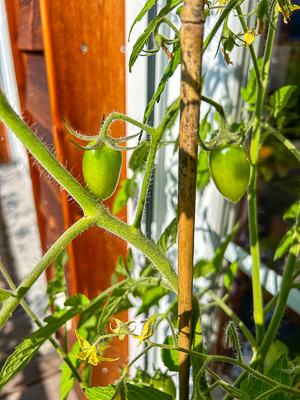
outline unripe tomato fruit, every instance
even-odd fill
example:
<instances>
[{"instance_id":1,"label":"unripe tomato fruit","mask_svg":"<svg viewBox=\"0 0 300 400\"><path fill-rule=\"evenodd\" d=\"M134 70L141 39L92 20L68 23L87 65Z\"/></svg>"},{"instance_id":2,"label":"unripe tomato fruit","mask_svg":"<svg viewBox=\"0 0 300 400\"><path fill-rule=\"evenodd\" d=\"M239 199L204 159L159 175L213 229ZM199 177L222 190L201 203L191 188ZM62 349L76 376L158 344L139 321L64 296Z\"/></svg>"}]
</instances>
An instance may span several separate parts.
<instances>
[{"instance_id":1,"label":"unripe tomato fruit","mask_svg":"<svg viewBox=\"0 0 300 400\"><path fill-rule=\"evenodd\" d=\"M228 200L236 204L242 198L248 187L250 176L250 164L248 158L247 151L244 145L238 144L231 145L227 144L228 145L221 146L213 150L209 154L209 167L211 176L219 192Z\"/></svg>"},{"instance_id":2,"label":"unripe tomato fruit","mask_svg":"<svg viewBox=\"0 0 300 400\"><path fill-rule=\"evenodd\" d=\"M117 186L119 180L122 164L122 156L121 151L114 150L102 142L100 146L96 149L90 150L86 150L83 157L82 167L84 179L87 189L90 190L99 201L103 201L112 196ZM88 146L93 146L96 142L95 140L89 143Z\"/></svg>"},{"instance_id":3,"label":"unripe tomato fruit","mask_svg":"<svg viewBox=\"0 0 300 400\"><path fill-rule=\"evenodd\" d=\"M164 374L159 371L157 371L154 376L153 380L151 382L153 387L168 394L172 396L173 399L177 398L176 397L176 387L174 383L172 378L166 374Z\"/></svg>"}]
</instances>

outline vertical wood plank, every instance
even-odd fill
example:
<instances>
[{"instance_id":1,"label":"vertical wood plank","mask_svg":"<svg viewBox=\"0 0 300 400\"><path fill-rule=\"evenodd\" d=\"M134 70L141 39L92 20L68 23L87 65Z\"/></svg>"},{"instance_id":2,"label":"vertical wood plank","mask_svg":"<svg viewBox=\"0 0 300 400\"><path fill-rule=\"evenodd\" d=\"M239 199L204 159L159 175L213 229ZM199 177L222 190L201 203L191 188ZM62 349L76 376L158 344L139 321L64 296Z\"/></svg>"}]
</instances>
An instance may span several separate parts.
<instances>
[{"instance_id":1,"label":"vertical wood plank","mask_svg":"<svg viewBox=\"0 0 300 400\"><path fill-rule=\"evenodd\" d=\"M108 2L104 0L83 0L79 2L75 0L40 0L43 34L52 117L52 130L58 159L65 165L79 181L83 182L81 167L83 152L75 147L70 141L71 137L64 126L61 116L64 116L72 128L86 134L95 135L99 131L103 112L107 115L114 111L125 113L125 56L122 50L125 42L124 0L115 0ZM117 240L100 228L92 228L85 232L71 244L69 250L71 254L70 267L70 274L73 293L80 292L92 298L110 285L110 278L119 254L126 254L127 246L125 242ZM98 385L106 385L119 377L119 371L115 363L104 363L94 370L93 381ZM63 199L65 229L81 217L82 213L77 204L69 201L64 192ZM127 342L112 342L112 346L106 353L108 357L120 357L118 364L126 363L128 354ZM115 123L110 130L111 135L119 137L125 135L125 124ZM105 203L108 208L112 207L113 197ZM127 214L124 209L118 217L125 219ZM121 180L125 178L126 173L124 167L121 174Z\"/></svg>"}]
</instances>

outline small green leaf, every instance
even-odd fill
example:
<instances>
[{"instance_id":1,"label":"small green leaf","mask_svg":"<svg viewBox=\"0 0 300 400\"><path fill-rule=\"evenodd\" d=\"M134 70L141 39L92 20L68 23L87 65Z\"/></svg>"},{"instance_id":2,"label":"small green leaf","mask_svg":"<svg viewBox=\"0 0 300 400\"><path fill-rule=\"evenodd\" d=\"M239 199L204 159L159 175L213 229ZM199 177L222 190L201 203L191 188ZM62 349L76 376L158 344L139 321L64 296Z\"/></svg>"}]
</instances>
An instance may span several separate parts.
<instances>
[{"instance_id":1,"label":"small green leaf","mask_svg":"<svg viewBox=\"0 0 300 400\"><path fill-rule=\"evenodd\" d=\"M45 341L47 337L42 337L40 338L25 338L21 344L16 347L14 352L7 359L0 373L0 389L6 385L6 383L10 381L15 374L23 369L29 362L34 355Z\"/></svg>"},{"instance_id":2,"label":"small green leaf","mask_svg":"<svg viewBox=\"0 0 300 400\"><path fill-rule=\"evenodd\" d=\"M12 292L4 289L0 288L0 303L4 301L8 298L14 295Z\"/></svg>"},{"instance_id":3,"label":"small green leaf","mask_svg":"<svg viewBox=\"0 0 300 400\"><path fill-rule=\"evenodd\" d=\"M143 302L137 313L137 315L148 312L151 307L159 304L159 300L169 293L169 290L161 287L159 286L149 288L149 286L145 292L145 295L141 297L141 298Z\"/></svg>"},{"instance_id":4,"label":"small green leaf","mask_svg":"<svg viewBox=\"0 0 300 400\"><path fill-rule=\"evenodd\" d=\"M210 181L210 176L208 158L207 152L202 149L200 149L198 157L197 168L197 188L201 190L202 193L208 184Z\"/></svg>"},{"instance_id":5,"label":"small green leaf","mask_svg":"<svg viewBox=\"0 0 300 400\"><path fill-rule=\"evenodd\" d=\"M59 400L66 400L67 398L69 393L73 387L75 382L72 371L69 367L65 362L63 362L60 367L60 369L62 372L60 380L59 389L60 389ZM74 364L77 362L74 358Z\"/></svg>"},{"instance_id":6,"label":"small green leaf","mask_svg":"<svg viewBox=\"0 0 300 400\"><path fill-rule=\"evenodd\" d=\"M129 272L133 272L134 268L134 264L132 251L130 247L128 251L126 263L127 269Z\"/></svg>"},{"instance_id":7,"label":"small green leaf","mask_svg":"<svg viewBox=\"0 0 300 400\"><path fill-rule=\"evenodd\" d=\"M196 279L202 276L205 276L210 273L215 273L215 267L214 265L211 261L207 260L199 260L196 264L194 268L193 275L194 279Z\"/></svg>"},{"instance_id":8,"label":"small green leaf","mask_svg":"<svg viewBox=\"0 0 300 400\"><path fill-rule=\"evenodd\" d=\"M72 296L66 300L64 304L66 307L69 306L74 307L79 306L83 306L89 303L91 301L84 295L79 293L77 294Z\"/></svg>"},{"instance_id":9,"label":"small green leaf","mask_svg":"<svg viewBox=\"0 0 300 400\"><path fill-rule=\"evenodd\" d=\"M171 222L166 228L164 232L162 234L158 242L158 246L161 251L165 254L167 250L173 246L176 242L177 236L177 218L174 218Z\"/></svg>"},{"instance_id":10,"label":"small green leaf","mask_svg":"<svg viewBox=\"0 0 300 400\"><path fill-rule=\"evenodd\" d=\"M137 185L136 178L136 174L134 174L132 178L121 181L121 187L118 191L114 200L113 209L113 214L116 214L124 208L130 198L133 199L136 193Z\"/></svg>"},{"instance_id":11,"label":"small green leaf","mask_svg":"<svg viewBox=\"0 0 300 400\"><path fill-rule=\"evenodd\" d=\"M224 284L228 291L229 290L230 290L235 277L236 273L238 269L239 262L238 260L234 262L233 262L226 271L225 275L224 276Z\"/></svg>"},{"instance_id":12,"label":"small green leaf","mask_svg":"<svg viewBox=\"0 0 300 400\"><path fill-rule=\"evenodd\" d=\"M249 79L248 80L247 87L241 89L241 94L244 101L250 105L254 105L256 101L256 80L255 71L253 67L250 71ZM260 70L261 70L263 62L263 58L262 58L258 60L258 65Z\"/></svg>"},{"instance_id":13,"label":"small green leaf","mask_svg":"<svg viewBox=\"0 0 300 400\"><path fill-rule=\"evenodd\" d=\"M284 213L283 218L284 220L291 219L295 219L297 217L299 209L299 201L297 200L293 205L289 207L287 211Z\"/></svg>"},{"instance_id":14,"label":"small green leaf","mask_svg":"<svg viewBox=\"0 0 300 400\"><path fill-rule=\"evenodd\" d=\"M264 367L264 373L267 374L272 366L279 358L283 353L288 354L289 350L286 344L285 344L279 340L275 340L270 346L266 356L263 363Z\"/></svg>"},{"instance_id":15,"label":"small green leaf","mask_svg":"<svg viewBox=\"0 0 300 400\"><path fill-rule=\"evenodd\" d=\"M283 257L289 250L291 246L293 240L293 236L295 228L296 227L293 227L287 231L281 240L278 246L277 247L274 257L274 261L275 261Z\"/></svg>"},{"instance_id":16,"label":"small green leaf","mask_svg":"<svg viewBox=\"0 0 300 400\"><path fill-rule=\"evenodd\" d=\"M124 258L121 254L118 258L115 269L116 269L116 271L119 275L126 276L127 274L127 272L124 261Z\"/></svg>"},{"instance_id":17,"label":"small green leaf","mask_svg":"<svg viewBox=\"0 0 300 400\"><path fill-rule=\"evenodd\" d=\"M130 29L128 37L128 42L130 39L130 37L132 30L136 23L142 19L146 13L148 11L156 4L158 0L148 0L145 5L141 11L135 19Z\"/></svg>"},{"instance_id":18,"label":"small green leaf","mask_svg":"<svg viewBox=\"0 0 300 400\"><path fill-rule=\"evenodd\" d=\"M54 267L55 278L49 281L47 287L47 294L49 295L49 299L47 308L52 304L54 303L56 298L59 294L63 293L67 296L67 289L64 271L64 267L68 261L69 260L69 256L65 248L57 257L55 260Z\"/></svg>"},{"instance_id":19,"label":"small green leaf","mask_svg":"<svg viewBox=\"0 0 300 400\"><path fill-rule=\"evenodd\" d=\"M129 291L128 289L128 285L125 286L117 289L116 288L113 292L109 297L108 300L104 306L98 322L98 331L103 332L107 324L110 317L125 309L131 308L132 304L128 300L128 295Z\"/></svg>"},{"instance_id":20,"label":"small green leaf","mask_svg":"<svg viewBox=\"0 0 300 400\"><path fill-rule=\"evenodd\" d=\"M162 348L161 350L161 354L162 360L164 364L168 369L170 371L178 372L178 351ZM164 344L171 345L172 347L173 343L174 345L172 336L167 336L164 341Z\"/></svg>"},{"instance_id":21,"label":"small green leaf","mask_svg":"<svg viewBox=\"0 0 300 400\"><path fill-rule=\"evenodd\" d=\"M169 79L174 73L178 66L181 62L181 52L180 45L179 43L175 43L173 47L173 51L174 55L173 59L170 61L160 81L157 89L146 109L144 115L143 122L146 123L151 113L156 102L159 102L161 96ZM176 118L178 114L178 112L171 120L168 125L169 128Z\"/></svg>"},{"instance_id":22,"label":"small green leaf","mask_svg":"<svg viewBox=\"0 0 300 400\"><path fill-rule=\"evenodd\" d=\"M126 390L126 394L127 400L173 400L171 396L150 386L126 384L125 386ZM114 386L110 385L107 387L96 387L84 389L84 391L89 400L111 400L115 392Z\"/></svg>"},{"instance_id":23,"label":"small green leaf","mask_svg":"<svg viewBox=\"0 0 300 400\"><path fill-rule=\"evenodd\" d=\"M138 385L126 384L126 391L127 399L130 400L173 400L172 396L168 394L154 388L150 386L142 385Z\"/></svg>"},{"instance_id":24,"label":"small green leaf","mask_svg":"<svg viewBox=\"0 0 300 400\"><path fill-rule=\"evenodd\" d=\"M166 6L162 8L158 15L150 22L144 32L137 40L133 47L132 53L130 57L129 64L129 68L130 72L139 55L142 51L144 47L148 42L149 38L151 34L155 28L161 21L165 16L169 14L172 10L178 6L181 2L180 0L168 0Z\"/></svg>"},{"instance_id":25,"label":"small green leaf","mask_svg":"<svg viewBox=\"0 0 300 400\"><path fill-rule=\"evenodd\" d=\"M292 94L297 88L297 86L285 86L276 91L270 98L270 103L273 108L274 116L277 119L278 115L282 109L286 106Z\"/></svg>"},{"instance_id":26,"label":"small green leaf","mask_svg":"<svg viewBox=\"0 0 300 400\"><path fill-rule=\"evenodd\" d=\"M129 162L129 166L134 172L143 170L144 169L148 154L150 147L150 142L146 140L140 145L140 146L136 148L132 154Z\"/></svg>"},{"instance_id":27,"label":"small green leaf","mask_svg":"<svg viewBox=\"0 0 300 400\"><path fill-rule=\"evenodd\" d=\"M96 387L85 389L84 390L85 395L87 396L89 400L111 400L111 399L115 392L115 390L112 385L107 386L109 387Z\"/></svg>"}]
</instances>

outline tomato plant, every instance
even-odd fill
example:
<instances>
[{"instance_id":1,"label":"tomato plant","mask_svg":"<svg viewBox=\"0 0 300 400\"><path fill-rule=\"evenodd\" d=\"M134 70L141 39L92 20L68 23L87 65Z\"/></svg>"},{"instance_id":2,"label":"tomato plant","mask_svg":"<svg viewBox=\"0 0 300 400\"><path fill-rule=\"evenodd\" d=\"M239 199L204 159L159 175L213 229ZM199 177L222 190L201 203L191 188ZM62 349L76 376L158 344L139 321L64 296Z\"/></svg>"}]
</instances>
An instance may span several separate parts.
<instances>
[{"instance_id":1,"label":"tomato plant","mask_svg":"<svg viewBox=\"0 0 300 400\"><path fill-rule=\"evenodd\" d=\"M209 166L211 175L218 190L226 199L234 203L236 203L241 200L248 187L250 176L250 164L248 158L247 151L244 145L238 144L227 144L214 149L209 154Z\"/></svg>"},{"instance_id":2,"label":"tomato plant","mask_svg":"<svg viewBox=\"0 0 300 400\"><path fill-rule=\"evenodd\" d=\"M86 186L94 195L98 200L103 201L112 196L117 186L119 180L122 164L122 156L121 152L114 149L102 142L99 148L90 150L86 150L84 154L82 166L83 173ZM96 141L91 141L88 146L94 145Z\"/></svg>"},{"instance_id":3,"label":"tomato plant","mask_svg":"<svg viewBox=\"0 0 300 400\"><path fill-rule=\"evenodd\" d=\"M162 391L172 396L173 400L174 399L176 398L176 387L171 376L167 375L167 373L163 373L159 370L158 369L155 373L154 377L151 382L154 388L158 390Z\"/></svg>"}]
</instances>

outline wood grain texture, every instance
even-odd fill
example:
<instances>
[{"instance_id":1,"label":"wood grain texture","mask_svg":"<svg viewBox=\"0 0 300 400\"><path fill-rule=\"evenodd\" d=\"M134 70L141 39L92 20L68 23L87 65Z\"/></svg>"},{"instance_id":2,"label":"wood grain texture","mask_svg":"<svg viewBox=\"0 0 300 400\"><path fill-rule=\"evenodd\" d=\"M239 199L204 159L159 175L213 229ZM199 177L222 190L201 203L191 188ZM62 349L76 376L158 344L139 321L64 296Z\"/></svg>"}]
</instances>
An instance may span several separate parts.
<instances>
[{"instance_id":1,"label":"wood grain texture","mask_svg":"<svg viewBox=\"0 0 300 400\"><path fill-rule=\"evenodd\" d=\"M190 350L191 344L192 294L193 284L194 227L197 168L198 138L200 110L201 82L202 46L203 42L204 6L203 0L185 0L181 15L182 23L180 36L182 57L181 97L180 131L179 136L179 170L178 193L178 279L179 283L178 304L179 346ZM190 366L189 355L185 353L179 353L179 400L185 400L189 399L189 386Z\"/></svg>"},{"instance_id":2,"label":"wood grain texture","mask_svg":"<svg viewBox=\"0 0 300 400\"><path fill-rule=\"evenodd\" d=\"M18 42L19 49L23 51L43 51L43 45L42 30L40 13L39 0L19 0L19 11L18 9L19 17Z\"/></svg>"},{"instance_id":3,"label":"wood grain texture","mask_svg":"<svg viewBox=\"0 0 300 400\"><path fill-rule=\"evenodd\" d=\"M10 152L7 134L6 129L3 123L0 123L0 164L3 163L9 163L11 160Z\"/></svg>"},{"instance_id":4,"label":"wood grain texture","mask_svg":"<svg viewBox=\"0 0 300 400\"><path fill-rule=\"evenodd\" d=\"M116 0L108 2L104 0L83 0L79 2L74 0L40 0L44 42L52 118L52 130L58 158L82 184L83 180L81 168L83 153L70 142L71 136L66 129L61 118L62 114L72 128L85 134L96 135L100 127L103 113L107 115L114 111L125 113L125 56L122 50L125 42L124 0ZM80 292L92 298L110 285L110 277L114 269L118 256L127 252L126 243L108 234L100 228L92 228L85 232L67 248L71 255L70 272L72 293ZM93 384L106 385L119 377L119 371L115 362L104 364L94 369ZM83 215L76 203L68 200L64 193L63 207L65 229ZM116 341L106 353L106 357L120 357L118 364L126 363L128 354L127 343ZM125 124L114 123L110 131L111 136L125 136ZM109 198L105 203L108 208L112 206L113 198ZM124 209L118 217L125 219L127 214ZM121 174L121 181L126 175L124 167Z\"/></svg>"}]
</instances>

